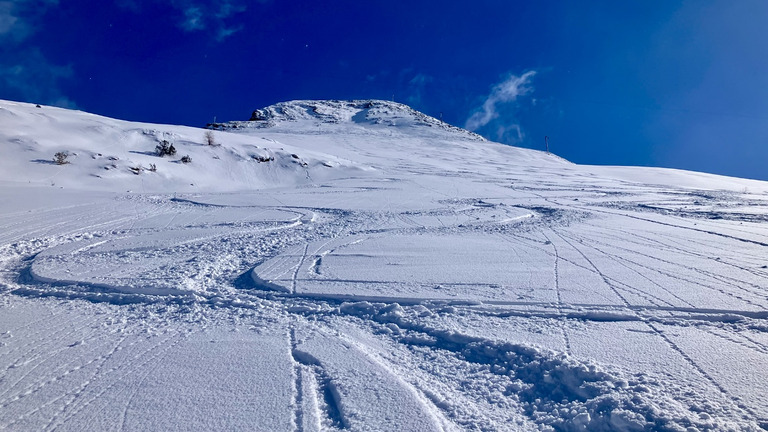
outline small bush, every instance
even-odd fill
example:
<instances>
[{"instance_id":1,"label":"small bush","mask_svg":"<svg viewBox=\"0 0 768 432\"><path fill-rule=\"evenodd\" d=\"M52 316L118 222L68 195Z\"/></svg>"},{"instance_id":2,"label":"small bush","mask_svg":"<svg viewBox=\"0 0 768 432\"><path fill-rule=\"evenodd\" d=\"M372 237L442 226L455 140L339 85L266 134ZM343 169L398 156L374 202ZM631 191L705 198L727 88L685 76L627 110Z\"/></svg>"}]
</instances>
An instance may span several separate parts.
<instances>
[{"instance_id":1,"label":"small bush","mask_svg":"<svg viewBox=\"0 0 768 432\"><path fill-rule=\"evenodd\" d=\"M58 165L62 165L70 163L67 159L69 155L65 152L56 152L54 156L54 162Z\"/></svg>"},{"instance_id":2,"label":"small bush","mask_svg":"<svg viewBox=\"0 0 768 432\"><path fill-rule=\"evenodd\" d=\"M169 147L169 142L164 140L157 144L155 150L156 154L161 157L166 155Z\"/></svg>"},{"instance_id":3,"label":"small bush","mask_svg":"<svg viewBox=\"0 0 768 432\"><path fill-rule=\"evenodd\" d=\"M156 147L155 150L157 155L161 157L167 155L172 156L176 154L176 150L174 146L166 140L162 140Z\"/></svg>"},{"instance_id":4,"label":"small bush","mask_svg":"<svg viewBox=\"0 0 768 432\"><path fill-rule=\"evenodd\" d=\"M185 164L190 163L193 161L189 155L186 155L181 158L181 162Z\"/></svg>"},{"instance_id":5,"label":"small bush","mask_svg":"<svg viewBox=\"0 0 768 432\"><path fill-rule=\"evenodd\" d=\"M151 172L156 172L157 170L157 168L155 164L150 164L149 168L147 169Z\"/></svg>"},{"instance_id":6,"label":"small bush","mask_svg":"<svg viewBox=\"0 0 768 432\"><path fill-rule=\"evenodd\" d=\"M252 155L252 158L261 163L274 161L276 159L272 156L266 156Z\"/></svg>"},{"instance_id":7,"label":"small bush","mask_svg":"<svg viewBox=\"0 0 768 432\"><path fill-rule=\"evenodd\" d=\"M213 131L209 130L205 132L204 136L204 140L206 144L210 146L214 146L218 145L215 139L215 137Z\"/></svg>"}]
</instances>

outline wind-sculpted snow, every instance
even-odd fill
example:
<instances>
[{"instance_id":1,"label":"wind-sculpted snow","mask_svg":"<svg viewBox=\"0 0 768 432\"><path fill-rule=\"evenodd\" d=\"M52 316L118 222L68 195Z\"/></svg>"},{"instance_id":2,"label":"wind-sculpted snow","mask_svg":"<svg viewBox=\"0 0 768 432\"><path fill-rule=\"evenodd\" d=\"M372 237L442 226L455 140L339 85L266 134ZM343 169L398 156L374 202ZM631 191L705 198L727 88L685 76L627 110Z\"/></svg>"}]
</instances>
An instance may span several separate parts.
<instances>
[{"instance_id":1,"label":"wind-sculpted snow","mask_svg":"<svg viewBox=\"0 0 768 432\"><path fill-rule=\"evenodd\" d=\"M474 140L450 128L441 128L394 103L332 102L290 102L261 112L263 127L248 127L222 138L222 147L201 147L192 164L205 154L232 171L227 174L208 164L198 166L200 181L190 173L169 175L166 182L125 172L96 188L82 157L62 167L33 160L83 133L82 148L148 127L72 112L2 102L1 117L15 123L0 136L9 150L0 196L0 430L80 430L459 431L757 431L768 427L768 400L762 386L768 378L768 187L763 183L679 171L583 167L543 153ZM182 141L198 132L156 125L148 128ZM387 125L388 119L408 114L410 120ZM197 184L193 189L176 189L183 181Z\"/></svg>"}]
</instances>

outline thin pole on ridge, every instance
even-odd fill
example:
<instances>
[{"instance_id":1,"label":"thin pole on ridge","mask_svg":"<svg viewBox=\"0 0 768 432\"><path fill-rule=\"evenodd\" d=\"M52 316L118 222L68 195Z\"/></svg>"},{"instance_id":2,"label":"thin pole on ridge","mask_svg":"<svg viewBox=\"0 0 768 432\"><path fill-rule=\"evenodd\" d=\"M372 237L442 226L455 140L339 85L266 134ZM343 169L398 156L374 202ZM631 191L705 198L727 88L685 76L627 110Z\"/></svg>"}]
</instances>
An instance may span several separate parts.
<instances>
[{"instance_id":1,"label":"thin pole on ridge","mask_svg":"<svg viewBox=\"0 0 768 432\"><path fill-rule=\"evenodd\" d=\"M545 142L546 152L547 154L551 153L549 151L548 136L545 136Z\"/></svg>"}]
</instances>

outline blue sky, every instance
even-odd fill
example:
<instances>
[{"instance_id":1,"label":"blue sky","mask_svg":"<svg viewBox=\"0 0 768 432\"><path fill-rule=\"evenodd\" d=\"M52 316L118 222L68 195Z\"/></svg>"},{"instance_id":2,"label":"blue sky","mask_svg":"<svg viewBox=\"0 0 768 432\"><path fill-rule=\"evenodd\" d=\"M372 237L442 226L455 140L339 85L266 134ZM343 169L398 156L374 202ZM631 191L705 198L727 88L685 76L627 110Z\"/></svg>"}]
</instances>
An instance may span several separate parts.
<instances>
[{"instance_id":1,"label":"blue sky","mask_svg":"<svg viewBox=\"0 0 768 432\"><path fill-rule=\"evenodd\" d=\"M72 107L120 119L201 126L215 118L220 121L248 119L251 110L290 99L393 99L457 125L472 128L491 139L541 150L548 134L552 151L577 163L663 166L768 180L768 0L511 1L260 0L118 0L111 2L55 0L0 0L0 98Z\"/></svg>"}]
</instances>

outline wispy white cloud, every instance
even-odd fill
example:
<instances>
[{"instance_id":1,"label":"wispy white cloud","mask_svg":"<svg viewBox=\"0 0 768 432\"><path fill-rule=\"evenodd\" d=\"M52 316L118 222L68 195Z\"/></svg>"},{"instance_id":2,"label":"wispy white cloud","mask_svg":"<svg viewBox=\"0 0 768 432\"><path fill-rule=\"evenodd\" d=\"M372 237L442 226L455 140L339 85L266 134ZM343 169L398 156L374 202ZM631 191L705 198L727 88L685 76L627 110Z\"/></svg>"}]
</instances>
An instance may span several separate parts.
<instances>
[{"instance_id":1,"label":"wispy white cloud","mask_svg":"<svg viewBox=\"0 0 768 432\"><path fill-rule=\"evenodd\" d=\"M496 128L494 137L498 142L513 143L517 143L523 141L524 135L521 127L519 124L511 123L513 124L500 125Z\"/></svg>"},{"instance_id":2,"label":"wispy white cloud","mask_svg":"<svg viewBox=\"0 0 768 432\"><path fill-rule=\"evenodd\" d=\"M220 4L218 12L216 14L216 18L224 19L236 14L246 11L247 7L243 4L237 4L225 1Z\"/></svg>"},{"instance_id":3,"label":"wispy white cloud","mask_svg":"<svg viewBox=\"0 0 768 432\"><path fill-rule=\"evenodd\" d=\"M35 25L35 21L46 11L49 6L58 4L58 0L6 0L0 2L0 41L6 44L10 43L17 44L24 40L36 30Z\"/></svg>"},{"instance_id":4,"label":"wispy white cloud","mask_svg":"<svg viewBox=\"0 0 768 432\"><path fill-rule=\"evenodd\" d=\"M233 27L220 27L216 36L217 41L220 42L238 32L244 29L244 25L240 25Z\"/></svg>"},{"instance_id":5,"label":"wispy white cloud","mask_svg":"<svg viewBox=\"0 0 768 432\"><path fill-rule=\"evenodd\" d=\"M244 29L244 25L233 22L235 16L245 12L249 6L255 3L266 4L273 0L132 0L115 0L119 6L126 10L138 13L143 10L146 4L159 3L168 3L178 13L171 17L176 27L187 33L202 32L212 36L216 42L221 42L236 33Z\"/></svg>"},{"instance_id":6,"label":"wispy white cloud","mask_svg":"<svg viewBox=\"0 0 768 432\"><path fill-rule=\"evenodd\" d=\"M423 100L425 89L434 79L432 76L422 73L418 73L408 81L408 94L406 100L409 105L414 106L420 106Z\"/></svg>"},{"instance_id":7,"label":"wispy white cloud","mask_svg":"<svg viewBox=\"0 0 768 432\"><path fill-rule=\"evenodd\" d=\"M62 93L59 84L60 80L70 78L73 74L72 66L60 66L51 64L37 48L27 48L23 53L16 57L12 63L8 64L0 62L0 93L21 100L71 108L75 108L76 104Z\"/></svg>"},{"instance_id":8,"label":"wispy white cloud","mask_svg":"<svg viewBox=\"0 0 768 432\"><path fill-rule=\"evenodd\" d=\"M519 97L530 94L533 90L531 83L532 79L537 73L534 71L529 71L519 76L515 75L511 75L506 79L493 87L491 92L486 98L484 102L468 119L465 126L468 129L474 131L484 127L499 117L499 109L501 105L513 103L517 101ZM498 139L506 137L511 138L517 137L513 141L518 141L522 139L522 129L516 124L508 119L504 119L506 124L498 127L496 133Z\"/></svg>"},{"instance_id":9,"label":"wispy white cloud","mask_svg":"<svg viewBox=\"0 0 768 432\"><path fill-rule=\"evenodd\" d=\"M6 97L27 101L72 108L76 104L62 93L59 81L69 78L74 74L71 66L62 66L51 64L38 47L30 46L27 41L30 35L34 34L39 28L42 16L52 7L58 6L58 0L16 0L4 1L0 0L0 93Z\"/></svg>"},{"instance_id":10,"label":"wispy white cloud","mask_svg":"<svg viewBox=\"0 0 768 432\"><path fill-rule=\"evenodd\" d=\"M221 42L244 28L243 24L233 25L231 21L234 16L242 13L247 10L247 2L240 0L225 0L221 1L203 0L175 0L170 4L182 13L177 24L179 28L186 32L205 31L211 32L217 42Z\"/></svg>"},{"instance_id":11,"label":"wispy white cloud","mask_svg":"<svg viewBox=\"0 0 768 432\"><path fill-rule=\"evenodd\" d=\"M183 17L179 23L179 27L188 32L197 30L201 30L205 28L205 25L203 19L203 12L200 6L189 6L183 9Z\"/></svg>"},{"instance_id":12,"label":"wispy white cloud","mask_svg":"<svg viewBox=\"0 0 768 432\"><path fill-rule=\"evenodd\" d=\"M26 34L27 32L26 26L15 13L14 3L7 1L0 2L0 35L14 37L15 39L19 39L18 35L20 32Z\"/></svg>"},{"instance_id":13,"label":"wispy white cloud","mask_svg":"<svg viewBox=\"0 0 768 432\"><path fill-rule=\"evenodd\" d=\"M370 83L373 82L381 81L382 80L387 79L392 76L392 71L388 70L383 70L378 72L366 75L365 80Z\"/></svg>"}]
</instances>

